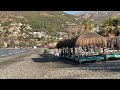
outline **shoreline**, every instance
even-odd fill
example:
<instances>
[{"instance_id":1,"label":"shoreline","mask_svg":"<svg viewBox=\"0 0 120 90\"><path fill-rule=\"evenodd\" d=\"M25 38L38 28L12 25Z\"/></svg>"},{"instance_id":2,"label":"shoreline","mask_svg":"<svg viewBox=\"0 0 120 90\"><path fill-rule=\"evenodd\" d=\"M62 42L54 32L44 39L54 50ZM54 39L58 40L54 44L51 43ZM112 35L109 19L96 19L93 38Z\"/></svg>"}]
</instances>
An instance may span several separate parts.
<instances>
[{"instance_id":1,"label":"shoreline","mask_svg":"<svg viewBox=\"0 0 120 90\"><path fill-rule=\"evenodd\" d=\"M29 54L40 52L40 51L43 52L43 50L39 49L29 49L24 52L10 55L6 56L0 56L0 63L6 61L17 58L18 57L23 57L25 55L31 55Z\"/></svg>"}]
</instances>

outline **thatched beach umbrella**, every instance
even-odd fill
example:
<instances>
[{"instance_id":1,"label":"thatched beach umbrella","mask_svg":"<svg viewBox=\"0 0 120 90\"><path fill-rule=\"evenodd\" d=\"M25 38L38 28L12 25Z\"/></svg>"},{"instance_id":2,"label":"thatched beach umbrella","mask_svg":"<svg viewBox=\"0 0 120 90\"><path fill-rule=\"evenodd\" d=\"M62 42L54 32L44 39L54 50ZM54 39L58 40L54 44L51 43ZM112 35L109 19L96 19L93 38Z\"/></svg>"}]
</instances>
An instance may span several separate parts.
<instances>
[{"instance_id":1,"label":"thatched beach umbrella","mask_svg":"<svg viewBox=\"0 0 120 90\"><path fill-rule=\"evenodd\" d=\"M61 45L62 41L59 41L56 46L57 48L61 48Z\"/></svg>"},{"instance_id":2,"label":"thatched beach umbrella","mask_svg":"<svg viewBox=\"0 0 120 90\"><path fill-rule=\"evenodd\" d=\"M66 42L68 38L67 36L66 38L65 38L61 40L57 43L56 47L59 48L67 47L67 43Z\"/></svg>"},{"instance_id":3,"label":"thatched beach umbrella","mask_svg":"<svg viewBox=\"0 0 120 90\"><path fill-rule=\"evenodd\" d=\"M114 43L117 47L117 49L120 48L120 44L119 39L120 41L120 36L114 36L112 37L106 37L106 39L108 47L114 49Z\"/></svg>"},{"instance_id":4,"label":"thatched beach umbrella","mask_svg":"<svg viewBox=\"0 0 120 90\"><path fill-rule=\"evenodd\" d=\"M75 53L75 47L81 46L82 47L89 47L91 45L96 45L94 46L98 45L104 47L102 48L106 47L106 38L102 36L97 34L97 33L86 31L82 33L68 38L64 39L63 40L58 42L57 46L60 48L66 47L64 48L68 47L69 48L73 48L73 53ZM106 54L107 57L107 52L105 52ZM104 53L104 48L103 51Z\"/></svg>"},{"instance_id":5,"label":"thatched beach umbrella","mask_svg":"<svg viewBox=\"0 0 120 90\"><path fill-rule=\"evenodd\" d=\"M106 38L105 38L102 36L97 34L97 33L85 31L85 32L82 33L78 35L72 36L68 38L66 38L58 42L57 45L58 48L67 47L82 46L97 45L105 46L106 44Z\"/></svg>"},{"instance_id":6,"label":"thatched beach umbrella","mask_svg":"<svg viewBox=\"0 0 120 90\"><path fill-rule=\"evenodd\" d=\"M75 45L75 43L80 34L78 35L76 35L69 38L67 44L68 42L68 47L74 47Z\"/></svg>"},{"instance_id":7,"label":"thatched beach umbrella","mask_svg":"<svg viewBox=\"0 0 120 90\"><path fill-rule=\"evenodd\" d=\"M93 32L86 31L84 32L80 35L79 36L76 41L75 44L75 46L78 46L87 47L91 45L96 45L94 46L99 45L101 47L102 46L103 47L103 51L105 54L105 59L108 60L107 53L108 52L104 51L104 47L108 48L107 47L106 38L98 34Z\"/></svg>"},{"instance_id":8,"label":"thatched beach umbrella","mask_svg":"<svg viewBox=\"0 0 120 90\"><path fill-rule=\"evenodd\" d=\"M94 45L98 45L105 46L106 44L106 39L102 36L97 34L97 33L85 31L85 32L80 35L79 36L76 41L75 44L77 46L85 46Z\"/></svg>"}]
</instances>

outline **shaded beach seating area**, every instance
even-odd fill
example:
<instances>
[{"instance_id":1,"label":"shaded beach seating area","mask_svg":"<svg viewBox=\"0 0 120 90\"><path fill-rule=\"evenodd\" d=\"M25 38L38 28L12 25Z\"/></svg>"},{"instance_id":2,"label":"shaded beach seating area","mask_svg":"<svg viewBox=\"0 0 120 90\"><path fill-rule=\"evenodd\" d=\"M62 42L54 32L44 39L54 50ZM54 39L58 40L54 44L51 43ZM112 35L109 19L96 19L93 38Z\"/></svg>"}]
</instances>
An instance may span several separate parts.
<instances>
[{"instance_id":1,"label":"shaded beach seating area","mask_svg":"<svg viewBox=\"0 0 120 90\"><path fill-rule=\"evenodd\" d=\"M107 42L107 48L108 46L107 50L108 56L107 54L108 60L120 59L120 40L119 42L120 37L118 36L114 37L108 37L106 38Z\"/></svg>"},{"instance_id":2,"label":"shaded beach seating area","mask_svg":"<svg viewBox=\"0 0 120 90\"><path fill-rule=\"evenodd\" d=\"M91 32L84 32L80 34L75 36L72 36L68 38L66 38L57 43L57 47L59 51L60 55L61 58L70 60L75 61L81 62L90 61L97 61L104 60L104 56L99 55L99 53L95 51L95 52L91 50L94 50L92 46L94 46L95 49L95 44L101 45L102 46L100 47L105 46L105 41L104 37L101 36L95 33ZM96 38L97 36L97 40ZM67 51L67 55L66 53Z\"/></svg>"},{"instance_id":3,"label":"shaded beach seating area","mask_svg":"<svg viewBox=\"0 0 120 90\"><path fill-rule=\"evenodd\" d=\"M109 40L116 40L114 44L113 46L113 44L108 42L107 38L97 34L97 33L85 31L85 32L82 33L78 35L69 37L70 38L66 38L62 40L57 43L57 46L59 53L60 56L58 57L65 59L75 61L77 61L81 63L82 62L86 62L101 61L110 60L119 59L120 57L120 51L118 45L119 47L118 43L119 44L116 39L116 36L114 39L109 37ZM117 47L117 48L115 47L116 45ZM119 38L118 36L117 38Z\"/></svg>"}]
</instances>

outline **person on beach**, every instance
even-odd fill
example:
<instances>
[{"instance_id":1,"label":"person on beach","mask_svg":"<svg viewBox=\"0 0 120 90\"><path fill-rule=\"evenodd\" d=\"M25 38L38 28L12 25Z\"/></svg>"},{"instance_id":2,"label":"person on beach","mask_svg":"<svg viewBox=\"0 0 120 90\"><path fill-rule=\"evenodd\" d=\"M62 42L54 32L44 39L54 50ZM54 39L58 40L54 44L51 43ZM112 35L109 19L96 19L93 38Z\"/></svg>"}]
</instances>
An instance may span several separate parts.
<instances>
[{"instance_id":1,"label":"person on beach","mask_svg":"<svg viewBox=\"0 0 120 90\"><path fill-rule=\"evenodd\" d=\"M63 49L61 52L61 56L63 56Z\"/></svg>"},{"instance_id":2,"label":"person on beach","mask_svg":"<svg viewBox=\"0 0 120 90\"><path fill-rule=\"evenodd\" d=\"M46 52L48 51L44 50L44 54L48 53Z\"/></svg>"}]
</instances>

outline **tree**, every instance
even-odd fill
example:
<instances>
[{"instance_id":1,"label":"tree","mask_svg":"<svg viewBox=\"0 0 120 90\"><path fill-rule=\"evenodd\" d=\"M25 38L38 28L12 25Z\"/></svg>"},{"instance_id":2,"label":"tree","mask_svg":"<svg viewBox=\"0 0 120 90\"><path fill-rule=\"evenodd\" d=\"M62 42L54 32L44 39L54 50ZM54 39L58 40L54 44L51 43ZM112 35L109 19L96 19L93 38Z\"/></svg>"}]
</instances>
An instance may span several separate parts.
<instances>
[{"instance_id":1,"label":"tree","mask_svg":"<svg viewBox=\"0 0 120 90\"><path fill-rule=\"evenodd\" d=\"M119 31L120 25L119 27L120 20L119 16L118 18L109 18L103 21L102 26L102 28L99 33L102 34L106 35L107 36L111 36L109 37L114 36L119 36ZM114 42L112 38L111 40L112 44L111 42L111 47L114 48ZM116 42L117 44L117 41Z\"/></svg>"},{"instance_id":2,"label":"tree","mask_svg":"<svg viewBox=\"0 0 120 90\"><path fill-rule=\"evenodd\" d=\"M116 36L118 36L117 33L119 33L120 25L119 27L120 20L119 16L118 18L109 18L103 21L103 23L102 23L100 32L102 32L101 34L106 35L104 36L108 36L109 33L110 35L113 34ZM102 30L103 30L104 31L102 31Z\"/></svg>"},{"instance_id":3,"label":"tree","mask_svg":"<svg viewBox=\"0 0 120 90\"><path fill-rule=\"evenodd\" d=\"M26 47L26 43L24 42L22 42L18 45L21 47Z\"/></svg>"},{"instance_id":4,"label":"tree","mask_svg":"<svg viewBox=\"0 0 120 90\"><path fill-rule=\"evenodd\" d=\"M117 35L118 37L120 30L119 32L120 27L119 22L120 24L120 17L118 17L112 20L114 21L112 23L115 28L114 29L116 37Z\"/></svg>"},{"instance_id":5,"label":"tree","mask_svg":"<svg viewBox=\"0 0 120 90\"><path fill-rule=\"evenodd\" d=\"M84 31L92 31L94 27L94 23L88 19L85 19L81 24L82 33Z\"/></svg>"},{"instance_id":6,"label":"tree","mask_svg":"<svg viewBox=\"0 0 120 90\"><path fill-rule=\"evenodd\" d=\"M105 31L103 32L106 37L110 31L111 33L113 31L114 27L113 29L113 22L112 24L113 19L111 18L107 18L109 19L104 20L101 26L103 28L101 29ZM111 31L111 30L112 30L112 31Z\"/></svg>"}]
</instances>

